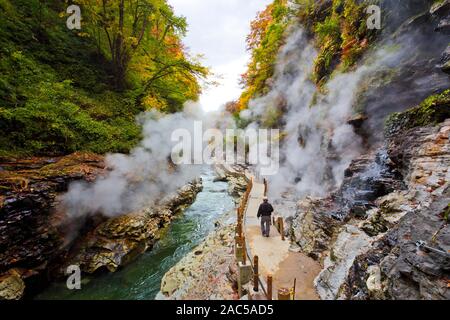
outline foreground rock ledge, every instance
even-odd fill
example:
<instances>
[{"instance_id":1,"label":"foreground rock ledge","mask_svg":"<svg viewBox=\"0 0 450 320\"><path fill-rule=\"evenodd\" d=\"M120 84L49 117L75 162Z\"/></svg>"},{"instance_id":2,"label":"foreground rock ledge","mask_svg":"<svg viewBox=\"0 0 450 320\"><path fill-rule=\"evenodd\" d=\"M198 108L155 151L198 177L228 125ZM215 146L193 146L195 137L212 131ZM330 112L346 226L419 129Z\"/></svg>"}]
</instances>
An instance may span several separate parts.
<instances>
[{"instance_id":1,"label":"foreground rock ledge","mask_svg":"<svg viewBox=\"0 0 450 320\"><path fill-rule=\"evenodd\" d=\"M186 256L176 265L169 270L162 279L161 292L158 294L157 299L164 300L234 300L238 298L236 293L237 285L237 276L236 263L233 252L235 225L230 225L216 230L209 235L206 240Z\"/></svg>"}]
</instances>

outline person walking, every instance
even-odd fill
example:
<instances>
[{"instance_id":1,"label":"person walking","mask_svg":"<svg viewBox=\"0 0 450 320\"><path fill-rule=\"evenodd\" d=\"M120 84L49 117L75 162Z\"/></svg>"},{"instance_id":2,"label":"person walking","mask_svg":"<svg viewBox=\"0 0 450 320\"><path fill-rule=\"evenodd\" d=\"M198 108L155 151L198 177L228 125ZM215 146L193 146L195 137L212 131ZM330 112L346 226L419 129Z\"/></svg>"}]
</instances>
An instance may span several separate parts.
<instances>
[{"instance_id":1,"label":"person walking","mask_svg":"<svg viewBox=\"0 0 450 320\"><path fill-rule=\"evenodd\" d=\"M274 211L273 207L272 206L269 202L267 197L263 197L263 202L260 206L257 215L258 219L261 218L261 226L262 236L265 237L270 237L271 216Z\"/></svg>"}]
</instances>

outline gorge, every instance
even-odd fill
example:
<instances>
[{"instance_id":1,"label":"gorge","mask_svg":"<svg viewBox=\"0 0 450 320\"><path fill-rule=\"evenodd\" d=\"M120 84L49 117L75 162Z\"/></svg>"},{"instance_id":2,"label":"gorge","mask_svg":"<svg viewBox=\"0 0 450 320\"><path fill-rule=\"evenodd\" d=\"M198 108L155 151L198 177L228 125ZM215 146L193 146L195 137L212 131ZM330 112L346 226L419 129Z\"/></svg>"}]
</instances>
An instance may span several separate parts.
<instances>
[{"instance_id":1,"label":"gorge","mask_svg":"<svg viewBox=\"0 0 450 320\"><path fill-rule=\"evenodd\" d=\"M186 19L176 17L167 2L150 1L154 30L138 19L127 31L131 40L122 46L137 49L130 61L129 74L118 89L105 46L106 35L97 34L94 10L88 36L72 33L67 35L56 16L61 7L51 0L40 22L31 17L39 10L0 0L0 12L7 22L1 26L0 109L0 299L158 299L239 300L235 250L236 210L249 185L248 172L268 184L268 196L284 223L283 234L289 243L289 251L308 258L320 267L310 285L323 300L449 300L450 128L450 0L338 0L275 0L253 20L247 42L250 60L241 81L243 88L241 96L215 112L202 112L197 101L201 93L200 83L209 71L187 53L181 41ZM279 135L270 137L272 149L279 145L279 155L270 154L280 167L275 174L262 175L262 164L234 163L233 172L221 169L219 162L210 166L174 163L171 134L181 128L196 137L195 122L218 131L279 129ZM83 289L72 291L65 286L65 271L70 264L81 267ZM381 7L381 30L367 28L367 7L373 5ZM69 70L79 54L88 83L84 83ZM68 54L63 44L80 43L80 51ZM136 25L149 34L137 43ZM25 30L38 40L11 36L12 32L23 35ZM11 17L28 16L16 26ZM200 146L211 145L211 139L200 138ZM88 72L94 65L100 68L96 74ZM109 14L115 15L117 7L111 5ZM106 31L117 30L113 24Z\"/></svg>"}]
</instances>

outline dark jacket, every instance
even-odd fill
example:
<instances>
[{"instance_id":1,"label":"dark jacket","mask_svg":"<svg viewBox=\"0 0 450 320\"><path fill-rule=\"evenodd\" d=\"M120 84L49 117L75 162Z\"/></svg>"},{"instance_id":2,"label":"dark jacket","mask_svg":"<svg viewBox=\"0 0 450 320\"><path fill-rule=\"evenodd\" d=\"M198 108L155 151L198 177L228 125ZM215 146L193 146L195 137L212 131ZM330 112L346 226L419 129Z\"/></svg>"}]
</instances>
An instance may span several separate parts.
<instances>
[{"instance_id":1,"label":"dark jacket","mask_svg":"<svg viewBox=\"0 0 450 320\"><path fill-rule=\"evenodd\" d=\"M260 205L257 216L258 218L262 216L271 216L274 210L271 204L267 202L267 203L265 202Z\"/></svg>"}]
</instances>

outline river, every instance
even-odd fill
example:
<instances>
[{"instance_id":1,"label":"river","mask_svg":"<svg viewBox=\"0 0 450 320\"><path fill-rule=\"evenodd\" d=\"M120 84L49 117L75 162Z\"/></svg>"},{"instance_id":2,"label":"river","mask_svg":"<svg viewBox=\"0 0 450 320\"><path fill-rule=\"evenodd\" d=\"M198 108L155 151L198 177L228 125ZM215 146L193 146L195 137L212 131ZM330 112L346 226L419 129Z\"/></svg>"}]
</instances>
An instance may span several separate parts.
<instances>
[{"instance_id":1,"label":"river","mask_svg":"<svg viewBox=\"0 0 450 320\"><path fill-rule=\"evenodd\" d=\"M227 192L227 182L214 182L215 173L209 168L205 168L202 174L203 184L203 191L199 193L195 202L181 215L175 219L167 229L161 239L152 250L146 253L127 266L114 273L109 273L96 276L83 276L81 290L68 290L65 283L53 283L45 291L38 295L35 299L48 300L56 299L61 300L104 300L108 299L119 300L141 300L154 299L160 289L161 280L165 273L204 240L209 233L214 230L215 222L222 218L234 208L234 202Z\"/></svg>"}]
</instances>

